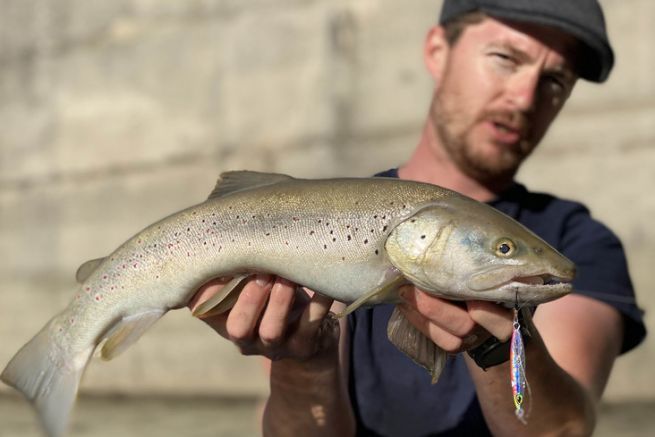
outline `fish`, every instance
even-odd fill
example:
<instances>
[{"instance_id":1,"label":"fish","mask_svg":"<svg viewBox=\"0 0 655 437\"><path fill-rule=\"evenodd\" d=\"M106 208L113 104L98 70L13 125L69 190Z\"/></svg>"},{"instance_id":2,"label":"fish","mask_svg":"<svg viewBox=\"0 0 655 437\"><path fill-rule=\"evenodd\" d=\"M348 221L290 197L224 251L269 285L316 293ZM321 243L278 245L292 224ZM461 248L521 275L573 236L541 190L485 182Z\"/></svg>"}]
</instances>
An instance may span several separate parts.
<instances>
[{"instance_id":1,"label":"fish","mask_svg":"<svg viewBox=\"0 0 655 437\"><path fill-rule=\"evenodd\" d=\"M76 273L78 288L68 306L52 318L10 361L0 376L1 380L20 391L32 403L48 436L64 436L83 373L95 350L105 361L116 357L136 341L169 310L185 307L201 285L217 277L232 277L222 291L198 307L193 315L200 318L230 310L249 276L263 273L281 276L331 298L349 304L341 316L361 306L400 302L398 288L410 283L435 296L455 300L486 300L513 305L518 298L523 305L547 302L569 293L576 265L522 225L492 207L436 185L389 178L300 179L281 174L235 171L221 174L208 200L173 214L143 229L106 256L83 263ZM391 342L437 378L445 361L445 353L417 330L396 309L386 330Z\"/></svg>"}]
</instances>

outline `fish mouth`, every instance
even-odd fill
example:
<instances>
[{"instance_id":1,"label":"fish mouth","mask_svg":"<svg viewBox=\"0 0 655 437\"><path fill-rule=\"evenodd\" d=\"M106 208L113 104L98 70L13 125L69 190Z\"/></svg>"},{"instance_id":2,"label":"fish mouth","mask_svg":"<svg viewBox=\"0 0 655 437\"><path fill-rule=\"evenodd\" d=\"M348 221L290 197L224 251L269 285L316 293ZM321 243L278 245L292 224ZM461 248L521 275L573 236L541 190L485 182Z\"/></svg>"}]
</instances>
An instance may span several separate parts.
<instances>
[{"instance_id":1,"label":"fish mouth","mask_svg":"<svg viewBox=\"0 0 655 437\"><path fill-rule=\"evenodd\" d=\"M474 291L477 296L484 299L497 300L513 304L517 299L521 302L541 303L553 300L570 293L573 288L572 284L573 274L569 275L565 272L520 272L513 268L502 268L498 269L490 269L473 275L468 282L469 289Z\"/></svg>"},{"instance_id":2,"label":"fish mouth","mask_svg":"<svg viewBox=\"0 0 655 437\"><path fill-rule=\"evenodd\" d=\"M571 292L573 287L571 282L572 278L556 276L548 273L535 275L515 277L496 288L500 291L509 291L514 293L518 293L517 297L522 301L536 301L543 302L556 299Z\"/></svg>"}]
</instances>

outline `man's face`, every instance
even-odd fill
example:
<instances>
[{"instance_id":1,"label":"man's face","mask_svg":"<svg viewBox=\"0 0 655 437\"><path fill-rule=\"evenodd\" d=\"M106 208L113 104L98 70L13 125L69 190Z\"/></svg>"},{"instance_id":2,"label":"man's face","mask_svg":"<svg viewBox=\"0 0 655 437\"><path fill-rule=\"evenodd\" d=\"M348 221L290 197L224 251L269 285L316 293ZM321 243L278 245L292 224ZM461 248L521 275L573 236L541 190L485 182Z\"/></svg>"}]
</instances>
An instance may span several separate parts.
<instances>
[{"instance_id":1,"label":"man's face","mask_svg":"<svg viewBox=\"0 0 655 437\"><path fill-rule=\"evenodd\" d=\"M556 30L544 27L499 21L485 17L482 22L468 26L454 45L446 50L432 108L432 115L437 134L451 158L465 174L483 182L505 182L512 179L521 163L534 149L570 94L576 79L567 59L575 46L575 39Z\"/></svg>"}]
</instances>

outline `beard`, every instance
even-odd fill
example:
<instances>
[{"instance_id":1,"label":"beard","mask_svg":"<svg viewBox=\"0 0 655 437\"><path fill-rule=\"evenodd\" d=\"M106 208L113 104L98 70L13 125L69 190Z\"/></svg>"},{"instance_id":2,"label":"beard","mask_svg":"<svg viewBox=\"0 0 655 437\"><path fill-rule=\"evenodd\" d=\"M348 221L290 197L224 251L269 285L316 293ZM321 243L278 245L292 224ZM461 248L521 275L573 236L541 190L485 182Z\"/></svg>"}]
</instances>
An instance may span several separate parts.
<instances>
[{"instance_id":1,"label":"beard","mask_svg":"<svg viewBox=\"0 0 655 437\"><path fill-rule=\"evenodd\" d=\"M472 117L460 108L448 104L442 93L437 92L432 106L432 117L437 135L446 152L455 165L466 175L488 186L506 185L512 182L521 164L533 150L533 142L521 135L520 141L516 144L511 145L492 142L489 148L483 144L474 144L469 134L474 126L485 121L499 121L514 126L519 126L521 132L527 132L528 121L524 113L505 111L485 111L478 117ZM456 96L451 96L450 101L457 102Z\"/></svg>"}]
</instances>

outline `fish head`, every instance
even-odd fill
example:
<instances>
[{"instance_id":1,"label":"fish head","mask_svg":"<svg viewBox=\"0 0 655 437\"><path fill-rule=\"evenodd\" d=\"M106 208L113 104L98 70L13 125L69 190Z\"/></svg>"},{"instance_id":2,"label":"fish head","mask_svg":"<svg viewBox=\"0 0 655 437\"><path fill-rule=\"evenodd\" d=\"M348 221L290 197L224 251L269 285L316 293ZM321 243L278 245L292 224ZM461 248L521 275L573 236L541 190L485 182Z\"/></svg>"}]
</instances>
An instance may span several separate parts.
<instances>
[{"instance_id":1,"label":"fish head","mask_svg":"<svg viewBox=\"0 0 655 437\"><path fill-rule=\"evenodd\" d=\"M450 299L461 300L487 300L509 304L542 303L561 297L572 290L571 282L575 274L575 264L518 222L487 205L470 199L457 197L425 207L393 229L386 242L385 247L389 260L411 281L426 292Z\"/></svg>"}]
</instances>

